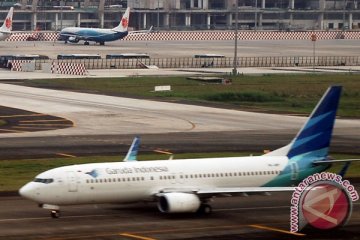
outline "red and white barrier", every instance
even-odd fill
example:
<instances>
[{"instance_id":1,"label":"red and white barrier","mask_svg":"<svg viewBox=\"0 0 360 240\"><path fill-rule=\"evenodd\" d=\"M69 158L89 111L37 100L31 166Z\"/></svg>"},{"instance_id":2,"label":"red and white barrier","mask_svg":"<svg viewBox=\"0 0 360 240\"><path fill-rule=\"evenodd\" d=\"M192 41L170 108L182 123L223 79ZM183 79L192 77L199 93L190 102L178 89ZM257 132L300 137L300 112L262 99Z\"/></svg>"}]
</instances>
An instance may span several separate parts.
<instances>
[{"instance_id":1,"label":"red and white barrier","mask_svg":"<svg viewBox=\"0 0 360 240\"><path fill-rule=\"evenodd\" d=\"M343 39L360 39L360 32L323 31L292 32L264 31L238 31L238 39L243 40L310 40L312 34L316 34L318 40ZM171 31L169 32L155 32L147 34L138 34L132 35L130 34L122 40L129 41L170 41L205 40L234 40L234 31L191 31L177 32ZM38 37L38 40L45 41L56 41L58 38L58 33L51 32L37 33L20 32L14 33L6 41L25 41L31 37L35 38Z\"/></svg>"},{"instance_id":2,"label":"red and white barrier","mask_svg":"<svg viewBox=\"0 0 360 240\"><path fill-rule=\"evenodd\" d=\"M31 63L31 61L27 60L12 60L7 63L10 64L11 64L11 71L21 71L25 70L23 68L23 64L26 63Z\"/></svg>"},{"instance_id":3,"label":"red and white barrier","mask_svg":"<svg viewBox=\"0 0 360 240\"><path fill-rule=\"evenodd\" d=\"M55 74L59 74L78 75L87 75L88 73L86 68L84 64L76 63L64 63L58 62L60 63L53 62L51 68L51 73Z\"/></svg>"}]
</instances>

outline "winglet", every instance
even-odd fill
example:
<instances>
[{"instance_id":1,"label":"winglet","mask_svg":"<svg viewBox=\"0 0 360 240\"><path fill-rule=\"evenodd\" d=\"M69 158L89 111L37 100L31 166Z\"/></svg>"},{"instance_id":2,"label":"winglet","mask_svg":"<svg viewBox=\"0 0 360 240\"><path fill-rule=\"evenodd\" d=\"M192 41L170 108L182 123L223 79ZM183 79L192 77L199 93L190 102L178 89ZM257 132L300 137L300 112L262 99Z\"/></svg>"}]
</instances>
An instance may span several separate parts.
<instances>
[{"instance_id":1,"label":"winglet","mask_svg":"<svg viewBox=\"0 0 360 240\"><path fill-rule=\"evenodd\" d=\"M6 18L5 19L3 24L0 29L1 33L2 32L10 33L12 30L12 25L13 11L13 7L11 7L8 13Z\"/></svg>"},{"instance_id":2,"label":"winglet","mask_svg":"<svg viewBox=\"0 0 360 240\"><path fill-rule=\"evenodd\" d=\"M113 31L120 32L127 32L128 30L129 19L130 11L130 7L128 7L125 12L118 26L112 29Z\"/></svg>"},{"instance_id":3,"label":"winglet","mask_svg":"<svg viewBox=\"0 0 360 240\"><path fill-rule=\"evenodd\" d=\"M137 161L137 156L140 144L140 137L136 136L138 137L135 137L130 147L126 156L123 161L126 162L133 161Z\"/></svg>"}]
</instances>

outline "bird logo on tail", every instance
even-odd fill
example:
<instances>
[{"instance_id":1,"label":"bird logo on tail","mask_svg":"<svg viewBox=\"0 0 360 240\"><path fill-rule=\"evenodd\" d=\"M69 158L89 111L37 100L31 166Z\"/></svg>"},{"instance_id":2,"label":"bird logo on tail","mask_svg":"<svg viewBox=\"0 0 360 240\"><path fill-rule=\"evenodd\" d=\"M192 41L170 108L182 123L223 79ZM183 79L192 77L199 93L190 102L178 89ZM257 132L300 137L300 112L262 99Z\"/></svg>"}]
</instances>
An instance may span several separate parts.
<instances>
[{"instance_id":1,"label":"bird logo on tail","mask_svg":"<svg viewBox=\"0 0 360 240\"><path fill-rule=\"evenodd\" d=\"M12 20L10 18L6 18L5 23L5 25L7 29L11 29L12 25Z\"/></svg>"},{"instance_id":2,"label":"bird logo on tail","mask_svg":"<svg viewBox=\"0 0 360 240\"><path fill-rule=\"evenodd\" d=\"M127 28L128 26L128 19L127 18L123 18L121 21L122 26L123 28Z\"/></svg>"}]
</instances>

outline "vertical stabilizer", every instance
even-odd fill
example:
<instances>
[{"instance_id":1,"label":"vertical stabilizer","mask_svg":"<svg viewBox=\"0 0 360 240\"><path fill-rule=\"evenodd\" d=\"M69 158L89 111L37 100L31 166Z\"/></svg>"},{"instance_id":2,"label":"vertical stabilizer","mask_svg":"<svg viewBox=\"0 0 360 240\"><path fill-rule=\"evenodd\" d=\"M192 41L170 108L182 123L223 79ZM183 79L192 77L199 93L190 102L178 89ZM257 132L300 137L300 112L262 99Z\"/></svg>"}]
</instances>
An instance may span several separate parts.
<instances>
[{"instance_id":1,"label":"vertical stabilizer","mask_svg":"<svg viewBox=\"0 0 360 240\"><path fill-rule=\"evenodd\" d=\"M125 12L118 26L112 29L113 31L120 32L127 32L128 30L129 18L130 12L130 8L128 7Z\"/></svg>"},{"instance_id":2,"label":"vertical stabilizer","mask_svg":"<svg viewBox=\"0 0 360 240\"><path fill-rule=\"evenodd\" d=\"M5 19L3 24L0 29L1 32L7 33L11 33L12 29L12 25L13 11L13 7L11 7Z\"/></svg>"},{"instance_id":3,"label":"vertical stabilizer","mask_svg":"<svg viewBox=\"0 0 360 240\"><path fill-rule=\"evenodd\" d=\"M284 147L267 154L268 155L283 155L288 156L288 158L296 161L299 159L305 158L309 161L322 160L327 157L331 139L341 92L342 88L341 86L330 86L319 102L302 128L290 144Z\"/></svg>"}]
</instances>

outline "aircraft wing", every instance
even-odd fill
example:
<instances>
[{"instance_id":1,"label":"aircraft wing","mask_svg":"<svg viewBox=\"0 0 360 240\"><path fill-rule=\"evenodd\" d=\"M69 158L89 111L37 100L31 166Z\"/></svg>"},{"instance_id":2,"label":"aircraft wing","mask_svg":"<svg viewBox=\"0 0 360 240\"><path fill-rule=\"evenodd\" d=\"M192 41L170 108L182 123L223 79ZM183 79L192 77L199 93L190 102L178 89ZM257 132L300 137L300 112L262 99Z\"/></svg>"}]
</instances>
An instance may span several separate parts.
<instances>
[{"instance_id":1,"label":"aircraft wing","mask_svg":"<svg viewBox=\"0 0 360 240\"><path fill-rule=\"evenodd\" d=\"M208 198L214 196L227 196L231 195L250 194L264 194L272 192L290 192L295 190L295 187L241 187L235 188L222 188L202 189L180 188L170 188L164 189L155 195L160 196L165 193L177 192L192 193L199 196L200 198L205 197L203 198Z\"/></svg>"}]
</instances>

